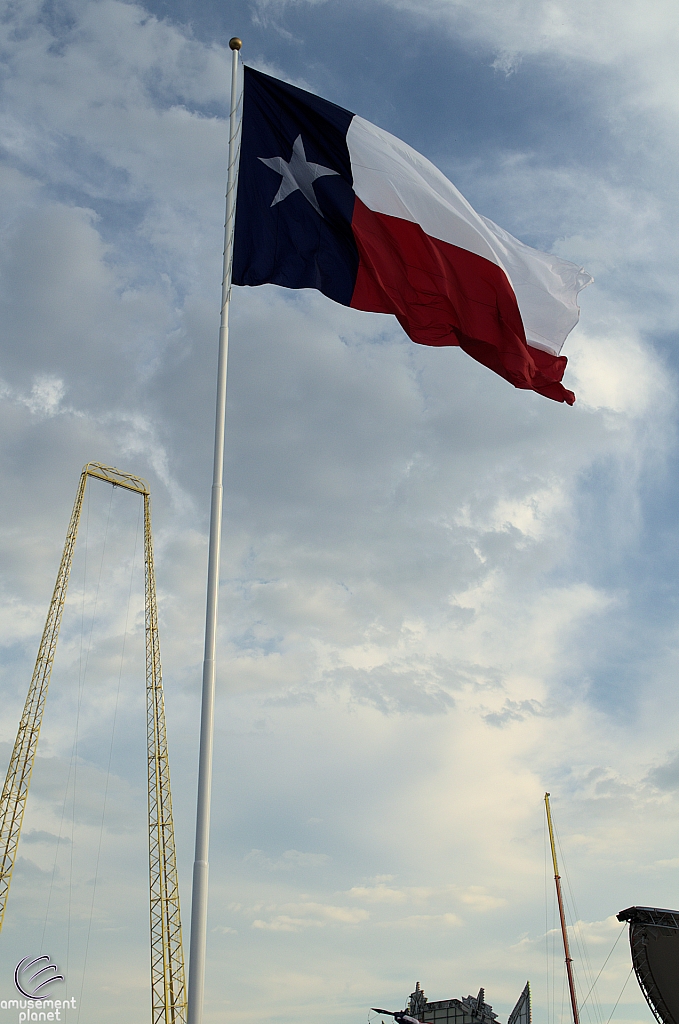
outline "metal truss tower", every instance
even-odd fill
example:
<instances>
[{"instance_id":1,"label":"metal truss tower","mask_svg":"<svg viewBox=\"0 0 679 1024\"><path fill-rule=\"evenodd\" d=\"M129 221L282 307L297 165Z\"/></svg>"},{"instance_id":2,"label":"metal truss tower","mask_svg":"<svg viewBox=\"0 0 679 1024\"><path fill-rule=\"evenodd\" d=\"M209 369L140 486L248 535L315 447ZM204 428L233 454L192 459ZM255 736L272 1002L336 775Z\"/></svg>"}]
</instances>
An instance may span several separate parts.
<instances>
[{"instance_id":1,"label":"metal truss tower","mask_svg":"<svg viewBox=\"0 0 679 1024\"><path fill-rule=\"evenodd\" d=\"M53 594L32 677L0 800L0 930L3 921L37 747L38 740L65 602L87 479L93 477L142 495L144 507L145 593L149 856L150 888L152 1024L186 1024L187 1004L170 780L161 669L156 592L151 527L150 490L143 479L97 463L88 463L82 470Z\"/></svg>"}]
</instances>

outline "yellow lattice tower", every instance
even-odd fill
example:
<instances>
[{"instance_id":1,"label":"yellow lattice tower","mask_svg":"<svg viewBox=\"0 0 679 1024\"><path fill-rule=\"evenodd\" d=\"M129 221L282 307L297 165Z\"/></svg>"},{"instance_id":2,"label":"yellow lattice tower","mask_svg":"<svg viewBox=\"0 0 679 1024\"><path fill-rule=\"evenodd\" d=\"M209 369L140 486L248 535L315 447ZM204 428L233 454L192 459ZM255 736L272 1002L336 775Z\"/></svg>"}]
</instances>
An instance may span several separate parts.
<instances>
[{"instance_id":1,"label":"yellow lattice tower","mask_svg":"<svg viewBox=\"0 0 679 1024\"><path fill-rule=\"evenodd\" d=\"M186 1024L187 1007L179 896L161 668L156 591L151 528L150 491L142 479L96 463L88 463L82 470L54 590L34 670L0 800L0 930L3 922L48 689L65 602L87 479L93 477L141 494L144 507L145 596L149 853L150 889L152 1024Z\"/></svg>"}]
</instances>

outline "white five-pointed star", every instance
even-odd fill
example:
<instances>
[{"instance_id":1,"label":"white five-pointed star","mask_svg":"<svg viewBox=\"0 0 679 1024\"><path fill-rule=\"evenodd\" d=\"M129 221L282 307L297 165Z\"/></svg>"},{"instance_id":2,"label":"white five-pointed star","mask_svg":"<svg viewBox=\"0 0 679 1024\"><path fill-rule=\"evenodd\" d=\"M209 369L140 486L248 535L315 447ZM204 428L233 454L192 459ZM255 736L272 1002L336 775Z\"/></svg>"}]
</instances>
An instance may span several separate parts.
<instances>
[{"instance_id":1,"label":"white five-pointed star","mask_svg":"<svg viewBox=\"0 0 679 1024\"><path fill-rule=\"evenodd\" d=\"M282 175L282 180L278 191L271 204L272 207L286 198L295 191L299 189L318 214L323 218L313 187L313 183L317 178L328 175L337 175L339 172L315 163L307 162L302 138L300 133L294 143L290 161L286 162L282 157L264 158L257 158L268 167Z\"/></svg>"}]
</instances>

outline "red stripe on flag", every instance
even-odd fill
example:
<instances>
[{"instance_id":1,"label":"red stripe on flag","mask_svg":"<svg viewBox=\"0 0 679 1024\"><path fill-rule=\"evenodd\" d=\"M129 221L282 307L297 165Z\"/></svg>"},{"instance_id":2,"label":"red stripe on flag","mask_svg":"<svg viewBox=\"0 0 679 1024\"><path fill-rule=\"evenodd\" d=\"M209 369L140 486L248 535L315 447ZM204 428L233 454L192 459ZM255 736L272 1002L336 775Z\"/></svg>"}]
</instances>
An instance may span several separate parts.
<instances>
[{"instance_id":1,"label":"red stripe on flag","mask_svg":"<svg viewBox=\"0 0 679 1024\"><path fill-rule=\"evenodd\" d=\"M567 358L540 351L527 344L519 310L513 290L503 270L485 258L427 235L418 224L372 211L356 197L352 223L360 260L351 306L362 310L394 314L412 341L429 346L459 346L471 356L497 373L518 388L532 390L557 401L573 404L576 396L561 385Z\"/></svg>"}]
</instances>

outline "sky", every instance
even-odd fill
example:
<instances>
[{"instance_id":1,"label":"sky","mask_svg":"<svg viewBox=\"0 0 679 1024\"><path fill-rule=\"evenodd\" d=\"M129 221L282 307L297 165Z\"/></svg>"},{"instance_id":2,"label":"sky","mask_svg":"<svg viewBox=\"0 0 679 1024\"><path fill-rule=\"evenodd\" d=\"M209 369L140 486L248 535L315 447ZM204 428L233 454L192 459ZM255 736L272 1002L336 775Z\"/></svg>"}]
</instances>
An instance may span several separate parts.
<instances>
[{"instance_id":1,"label":"sky","mask_svg":"<svg viewBox=\"0 0 679 1024\"><path fill-rule=\"evenodd\" d=\"M150 481L174 812L185 938L189 924L230 79L229 37L238 34L246 63L317 93L381 126L431 158L479 211L525 242L583 265L596 281L580 294L581 320L565 344L573 409L514 388L458 350L413 346L392 317L348 310L311 291L234 288L231 316L205 1022L366 1022L372 1005L401 1009L418 980L431 1000L485 993L503 1024L529 978L536 1024L568 1021L545 836L543 793L550 791L567 885L583 1024L647 1024L653 1019L631 974L627 938L614 915L630 905L679 908L679 484L679 371L678 18L675 4L571 0L149 0L5 0L0 25L0 694L0 758L7 764L34 664L81 468L97 460ZM12 971L22 956L49 953L65 974L71 1024L149 1020L142 539L138 497L93 480L88 490L19 853L0 942L0 1000L12 997Z\"/></svg>"}]
</instances>

